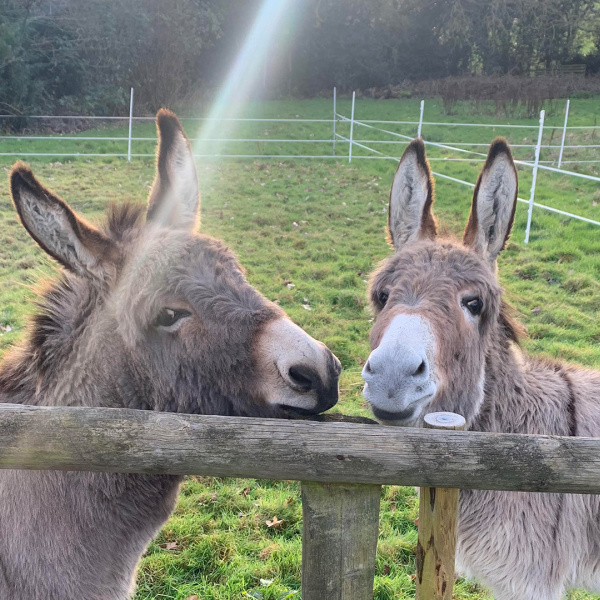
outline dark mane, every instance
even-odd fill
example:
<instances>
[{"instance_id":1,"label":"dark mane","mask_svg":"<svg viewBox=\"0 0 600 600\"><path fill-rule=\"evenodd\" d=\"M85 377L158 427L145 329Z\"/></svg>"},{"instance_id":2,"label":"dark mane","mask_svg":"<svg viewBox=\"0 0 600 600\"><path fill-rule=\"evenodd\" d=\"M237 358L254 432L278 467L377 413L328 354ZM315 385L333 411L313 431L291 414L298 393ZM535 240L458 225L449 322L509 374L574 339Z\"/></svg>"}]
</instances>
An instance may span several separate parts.
<instances>
[{"instance_id":1,"label":"dark mane","mask_svg":"<svg viewBox=\"0 0 600 600\"><path fill-rule=\"evenodd\" d=\"M520 338L524 335L525 331L524 327L517 319L515 315L515 311L503 298L502 302L498 322L501 331L503 335L507 340L520 346Z\"/></svg>"},{"instance_id":2,"label":"dark mane","mask_svg":"<svg viewBox=\"0 0 600 600\"><path fill-rule=\"evenodd\" d=\"M141 226L144 220L146 211L146 205L130 202L126 202L121 204L112 203L108 206L105 221L100 227L114 242L121 242L128 233Z\"/></svg>"}]
</instances>

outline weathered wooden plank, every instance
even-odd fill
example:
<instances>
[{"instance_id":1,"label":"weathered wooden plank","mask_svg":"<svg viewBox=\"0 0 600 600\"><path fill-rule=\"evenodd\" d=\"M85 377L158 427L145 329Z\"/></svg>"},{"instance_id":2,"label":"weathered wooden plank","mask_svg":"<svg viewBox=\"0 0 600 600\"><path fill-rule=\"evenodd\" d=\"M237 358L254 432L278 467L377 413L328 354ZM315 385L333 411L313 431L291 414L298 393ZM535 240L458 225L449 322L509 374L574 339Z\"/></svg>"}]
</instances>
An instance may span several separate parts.
<instances>
[{"instance_id":1,"label":"weathered wooden plank","mask_svg":"<svg viewBox=\"0 0 600 600\"><path fill-rule=\"evenodd\" d=\"M80 408L45 408L0 404L0 468L189 474L333 482L344 482L526 491L548 491L572 493L600 493L600 439L503 434L382 427L369 425L188 415L116 409Z\"/></svg>"},{"instance_id":2,"label":"weathered wooden plank","mask_svg":"<svg viewBox=\"0 0 600 600\"><path fill-rule=\"evenodd\" d=\"M303 512L302 559L302 599L307 600L372 600L378 535L381 486L375 485L303 482L301 487Z\"/></svg>"},{"instance_id":3,"label":"weathered wooden plank","mask_svg":"<svg viewBox=\"0 0 600 600\"><path fill-rule=\"evenodd\" d=\"M453 593L458 512L459 490L449 488L421 487L419 498L419 517L418 540L416 558L416 600L452 600ZM462 416L451 413L432 413L425 416L424 422L425 428L449 431L465 429L466 423Z\"/></svg>"}]
</instances>

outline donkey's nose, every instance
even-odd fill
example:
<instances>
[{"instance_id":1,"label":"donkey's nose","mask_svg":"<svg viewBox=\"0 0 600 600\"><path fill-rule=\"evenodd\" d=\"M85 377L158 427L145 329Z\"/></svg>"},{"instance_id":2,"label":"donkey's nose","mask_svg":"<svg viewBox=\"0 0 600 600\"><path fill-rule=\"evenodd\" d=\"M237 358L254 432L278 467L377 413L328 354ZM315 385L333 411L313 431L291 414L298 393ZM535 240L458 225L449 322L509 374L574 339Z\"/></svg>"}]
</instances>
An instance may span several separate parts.
<instances>
[{"instance_id":1,"label":"donkey's nose","mask_svg":"<svg viewBox=\"0 0 600 600\"><path fill-rule=\"evenodd\" d=\"M429 323L423 318L417 315L406 315L398 314L389 324L379 344L371 353L362 373L365 382L364 395L370 403L375 415L382 420L407 423L413 423L428 402L434 397L438 388L433 376L435 368L429 357L434 356L435 346Z\"/></svg>"},{"instance_id":2,"label":"donkey's nose","mask_svg":"<svg viewBox=\"0 0 600 600\"><path fill-rule=\"evenodd\" d=\"M400 383L404 385L421 381L425 381L429 378L430 370L425 350L421 352L405 347L399 351L394 347L395 352L390 352L388 347L380 347L372 352L366 364L364 365L362 375L366 382L381 378L388 379L391 384Z\"/></svg>"},{"instance_id":3,"label":"donkey's nose","mask_svg":"<svg viewBox=\"0 0 600 600\"><path fill-rule=\"evenodd\" d=\"M308 392L314 389L317 389L321 382L321 379L318 373L313 369L301 364L293 365L288 369L288 379L292 387L301 392Z\"/></svg>"},{"instance_id":4,"label":"donkey's nose","mask_svg":"<svg viewBox=\"0 0 600 600\"><path fill-rule=\"evenodd\" d=\"M338 400L338 382L341 366L338 360L324 344L314 339L287 318L283 317L269 323L263 330L258 343L257 362L261 371L262 391L268 403L278 405L287 409L294 409L302 414L316 414L332 407Z\"/></svg>"}]
</instances>

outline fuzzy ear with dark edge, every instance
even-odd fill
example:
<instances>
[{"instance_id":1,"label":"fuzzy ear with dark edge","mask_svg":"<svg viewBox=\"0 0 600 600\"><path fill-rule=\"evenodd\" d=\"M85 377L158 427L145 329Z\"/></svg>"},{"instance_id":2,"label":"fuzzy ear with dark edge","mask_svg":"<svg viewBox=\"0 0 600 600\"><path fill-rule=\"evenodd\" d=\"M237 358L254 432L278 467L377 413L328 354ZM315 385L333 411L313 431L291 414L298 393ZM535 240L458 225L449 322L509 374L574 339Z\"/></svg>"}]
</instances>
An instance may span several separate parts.
<instances>
[{"instance_id":1,"label":"fuzzy ear with dark edge","mask_svg":"<svg viewBox=\"0 0 600 600\"><path fill-rule=\"evenodd\" d=\"M490 263L494 263L509 237L513 222L516 206L518 190L518 177L510 149L506 140L498 137L490 146L486 162L475 186L471 212L463 237L463 243L467 246L484 255Z\"/></svg>"},{"instance_id":2,"label":"fuzzy ear with dark edge","mask_svg":"<svg viewBox=\"0 0 600 600\"><path fill-rule=\"evenodd\" d=\"M63 200L53 194L36 180L32 172L25 164L18 162L12 168L9 177L12 198L21 221L27 231L43 250L71 271L83 276L103 277L104 272L103 263L111 258L114 251L114 243L98 230L76 215Z\"/></svg>"},{"instance_id":3,"label":"fuzzy ear with dark edge","mask_svg":"<svg viewBox=\"0 0 600 600\"><path fill-rule=\"evenodd\" d=\"M147 216L148 221L168 227L179 229L192 230L196 227L199 209L199 193L196 170L192 151L188 140L175 114L165 109L161 109L157 115L157 128L159 139L157 154L156 174L149 198Z\"/></svg>"},{"instance_id":4,"label":"fuzzy ear with dark edge","mask_svg":"<svg viewBox=\"0 0 600 600\"><path fill-rule=\"evenodd\" d=\"M388 217L388 227L391 240L397 251L407 243L422 239L434 239L437 233L436 223L432 210L434 198L434 184L425 151L425 145L421 139L415 139L406 148L400 161L395 175L391 190Z\"/></svg>"}]
</instances>

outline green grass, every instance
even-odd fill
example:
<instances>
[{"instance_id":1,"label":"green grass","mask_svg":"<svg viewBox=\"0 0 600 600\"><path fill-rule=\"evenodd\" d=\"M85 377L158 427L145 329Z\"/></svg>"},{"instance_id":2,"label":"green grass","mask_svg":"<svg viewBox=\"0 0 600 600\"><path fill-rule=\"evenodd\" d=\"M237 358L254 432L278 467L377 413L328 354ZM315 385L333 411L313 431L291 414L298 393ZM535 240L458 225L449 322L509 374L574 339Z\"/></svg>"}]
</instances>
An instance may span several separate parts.
<instances>
[{"instance_id":1,"label":"green grass","mask_svg":"<svg viewBox=\"0 0 600 600\"><path fill-rule=\"evenodd\" d=\"M395 164L390 161L272 160L198 161L202 193L202 230L226 241L237 253L251 280L269 299L276 300L298 324L330 346L343 363L339 410L348 414L369 415L361 393L361 368L369 353L367 337L373 320L366 303L366 283L370 271L389 251L384 239L387 198ZM198 598L204 600L243 599L245 591L266 600L277 600L300 587L301 507L296 483L190 477L184 484L178 508L142 561L136 600ZM592 226L535 209L530 245L523 245L527 206L518 205L513 238L500 260L500 276L509 300L529 331L523 346L532 352L600 368L600 230ZM144 199L153 176L152 160L80 159L31 161L37 175L87 217L97 218L109 200ZM55 270L20 227L4 184L0 191L0 325L13 329L0 335L0 353L21 336L34 296L31 286ZM414 598L414 584L417 502L412 488L386 487L383 492L375 596L376 600ZM540 171L536 197L537 201L600 220L599 185ZM471 188L439 179L437 183L437 213L449 234L459 234L464 226L470 205ZM417 101L359 101L356 117L411 120L419 113ZM271 137L328 136L329 125L293 123L289 126L262 124L245 126L232 134L241 137L267 133ZM274 116L329 117L331 108L329 100L268 103L253 109ZM500 131L474 128L455 129L452 140L440 129L430 128L425 137L456 141L490 141ZM480 163L432 163L435 170L474 182ZM595 99L571 102L571 123L593 123ZM480 600L489 598L479 586L460 580L454 598ZM528 197L531 169L520 169L520 197ZM436 103L428 100L426 120L444 120ZM290 147L274 144L283 153L316 152L297 143ZM464 115L460 113L452 119L484 122L493 120L490 115ZM265 523L275 515L284 522L279 528L269 528ZM535 130L526 130L517 140L533 139ZM84 134L121 132L123 128L109 128ZM348 100L340 101L341 111L349 115ZM197 123L187 122L189 135L194 136ZM574 593L571 600L591 599L589 595ZM8 151L7 140L1 140L0 152ZM2 166L8 168L11 160L2 156ZM536 119L508 121L535 124ZM597 168L587 166L583 171L594 174ZM151 136L152 125L140 125ZM560 124L559 114L548 119ZM51 146L58 152L64 141Z\"/></svg>"}]
</instances>

